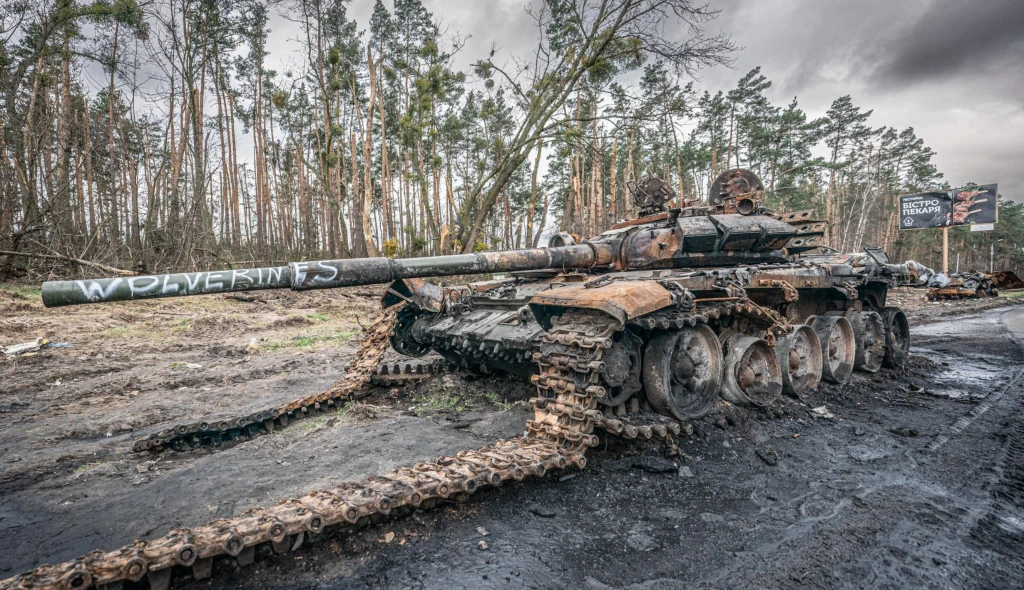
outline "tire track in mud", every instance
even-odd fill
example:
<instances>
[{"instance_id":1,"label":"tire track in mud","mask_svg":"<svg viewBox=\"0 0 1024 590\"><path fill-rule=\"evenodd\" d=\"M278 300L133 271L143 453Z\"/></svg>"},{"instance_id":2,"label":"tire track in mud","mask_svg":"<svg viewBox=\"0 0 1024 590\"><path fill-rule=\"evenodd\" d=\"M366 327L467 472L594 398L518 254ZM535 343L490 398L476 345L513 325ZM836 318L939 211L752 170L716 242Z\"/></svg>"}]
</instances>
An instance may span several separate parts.
<instances>
[{"instance_id":1,"label":"tire track in mud","mask_svg":"<svg viewBox=\"0 0 1024 590\"><path fill-rule=\"evenodd\" d=\"M1008 555L1024 555L1024 420L1018 415L1008 432L1003 456L998 468L1001 472L1001 476L992 490L993 503L987 514L979 520L971 532L971 537L987 548Z\"/></svg>"},{"instance_id":2,"label":"tire track in mud","mask_svg":"<svg viewBox=\"0 0 1024 590\"><path fill-rule=\"evenodd\" d=\"M988 564L989 574L988 587L1019 587L1022 575L1018 560L1024 553L1024 399L1018 399L1013 409L1006 414L1013 418L1004 431L1006 437L1000 458L994 467L999 476L991 491L992 502L986 514L980 518L970 532L969 537L980 549L993 552L999 556ZM1024 351L1024 326L1019 323L1007 323L1004 315L1004 325L1020 350ZM1024 369L1017 371L1015 377L999 394L1000 398L1010 391L1019 391ZM1024 318L1018 317L1016 322L1023 322Z\"/></svg>"},{"instance_id":3,"label":"tire track in mud","mask_svg":"<svg viewBox=\"0 0 1024 590\"><path fill-rule=\"evenodd\" d=\"M997 469L1002 475L991 490L992 502L987 512L975 525L968 536L980 549L998 554L987 564L989 586L1007 588L1019 586L1022 574L1019 564L1020 555L1024 555L1024 421L1018 405L1013 424L1009 426L1003 455Z\"/></svg>"},{"instance_id":4,"label":"tire track in mud","mask_svg":"<svg viewBox=\"0 0 1024 590\"><path fill-rule=\"evenodd\" d=\"M1002 389L989 395L969 412L955 421L948 429L952 435L960 434L969 427L980 417L986 413L1001 401L1007 393L1017 388L1024 376L1024 369L1019 369ZM933 452L939 449L950 440L948 436L941 434L933 439L927 446L927 450Z\"/></svg>"}]
</instances>

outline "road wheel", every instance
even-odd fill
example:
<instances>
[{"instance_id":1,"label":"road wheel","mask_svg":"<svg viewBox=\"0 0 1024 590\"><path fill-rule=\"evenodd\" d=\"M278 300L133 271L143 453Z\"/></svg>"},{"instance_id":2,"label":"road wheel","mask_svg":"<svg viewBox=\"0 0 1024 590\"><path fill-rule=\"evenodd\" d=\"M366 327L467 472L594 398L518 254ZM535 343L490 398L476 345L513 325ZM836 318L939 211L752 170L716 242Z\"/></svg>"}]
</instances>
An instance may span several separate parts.
<instances>
[{"instance_id":1,"label":"road wheel","mask_svg":"<svg viewBox=\"0 0 1024 590\"><path fill-rule=\"evenodd\" d=\"M778 340L775 347L776 355L782 372L783 390L788 394L801 399L809 392L815 389L821 380L822 370L822 352L816 333L808 325L798 325L793 332Z\"/></svg>"},{"instance_id":2,"label":"road wheel","mask_svg":"<svg viewBox=\"0 0 1024 590\"><path fill-rule=\"evenodd\" d=\"M883 360L883 365L889 368L900 368L906 363L909 353L910 340L909 323L903 311L895 307L886 307L882 314L885 325L886 345Z\"/></svg>"},{"instance_id":3,"label":"road wheel","mask_svg":"<svg viewBox=\"0 0 1024 590\"><path fill-rule=\"evenodd\" d=\"M872 373L876 372L881 368L886 347L886 341L885 326L882 318L877 312L870 311L866 312L854 312L850 314L849 320L854 331L856 345L854 365L854 369Z\"/></svg>"},{"instance_id":4,"label":"road wheel","mask_svg":"<svg viewBox=\"0 0 1024 590\"><path fill-rule=\"evenodd\" d=\"M844 383L850 376L854 366L855 348L856 348L852 326L848 320L841 316L819 316L814 319L811 325L817 335L822 351L823 362L822 375L825 380L836 383Z\"/></svg>"},{"instance_id":5,"label":"road wheel","mask_svg":"<svg viewBox=\"0 0 1024 590\"><path fill-rule=\"evenodd\" d=\"M680 420L689 420L703 416L712 408L718 397L722 376L722 354L718 339L710 328L704 324L656 335L645 345L643 356L643 381L648 401L655 410L662 414Z\"/></svg>"},{"instance_id":6,"label":"road wheel","mask_svg":"<svg viewBox=\"0 0 1024 590\"><path fill-rule=\"evenodd\" d=\"M725 369L722 390L722 398L739 405L768 406L775 402L782 393L782 372L775 353L765 340L737 332L729 335L723 343L725 354Z\"/></svg>"}]
</instances>

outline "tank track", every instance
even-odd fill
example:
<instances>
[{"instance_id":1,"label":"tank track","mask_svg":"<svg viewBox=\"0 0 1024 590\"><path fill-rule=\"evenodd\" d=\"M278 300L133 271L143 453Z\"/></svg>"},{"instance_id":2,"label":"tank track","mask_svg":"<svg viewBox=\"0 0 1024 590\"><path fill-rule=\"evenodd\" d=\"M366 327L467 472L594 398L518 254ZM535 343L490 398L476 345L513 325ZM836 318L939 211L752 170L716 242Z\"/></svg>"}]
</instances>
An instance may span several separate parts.
<instances>
[{"instance_id":1,"label":"tank track","mask_svg":"<svg viewBox=\"0 0 1024 590\"><path fill-rule=\"evenodd\" d=\"M632 320L631 324L648 330L659 329L677 329L696 326L700 323L709 324L733 319L745 319L764 332L764 337L770 344L774 344L774 340L792 330L788 320L773 310L759 305L749 300L739 300L731 302L697 303L692 310L668 309L652 313Z\"/></svg>"},{"instance_id":2,"label":"tank track","mask_svg":"<svg viewBox=\"0 0 1024 590\"><path fill-rule=\"evenodd\" d=\"M314 403L287 413L280 413L273 423L248 421L253 415L247 417L206 421L207 427L191 433L160 439L155 435L135 441L132 449L136 452L152 451L157 452L169 448L181 451L193 450L198 447L214 446L248 440L287 426L300 419L336 408L343 407L346 403L363 399L374 393L376 387L406 387L423 381L431 377L455 372L454 366L440 359L435 361L400 364L381 364L363 385L347 396L328 399L326 403ZM238 427L244 421L246 426Z\"/></svg>"},{"instance_id":3,"label":"tank track","mask_svg":"<svg viewBox=\"0 0 1024 590\"><path fill-rule=\"evenodd\" d=\"M592 434L595 423L603 419L603 414L596 409L597 399L606 395L607 389L601 384L600 371L604 351L613 345L613 333L623 328L610 317L595 313L574 310L552 319L552 329L541 334L541 348L532 356L541 371L531 379L537 387L537 396L530 400L535 412L534 418L526 423L529 437L557 443L578 456L575 462L582 468L587 463L583 455L588 448L597 445L597 437Z\"/></svg>"},{"instance_id":4,"label":"tank track","mask_svg":"<svg viewBox=\"0 0 1024 590\"><path fill-rule=\"evenodd\" d=\"M518 439L498 441L489 446L367 478L357 483L344 483L332 489L280 501L275 507L254 509L232 518L217 520L203 527L175 530L153 541L137 541L112 552L94 551L78 559L54 566L48 565L0 582L0 590L58 589L98 587L104 590L122 589L123 583L146 581L153 590L168 589L173 574L190 570L194 580L211 577L214 557L233 556L242 567L254 562L256 546L268 543L278 554L298 547L306 538L320 535L329 526L356 528L419 508L431 508L439 502L473 493L484 486L499 486L505 481L544 476L549 470L586 465L585 452L599 440L592 432L595 426L613 429L613 423L596 408L597 399L608 391L601 381L600 364L604 351L612 345L614 333L623 328L617 321L596 312L571 311L556 321L554 328L543 336L541 350L533 357L541 372L534 378L538 395L531 399L535 417L527 422L527 435ZM366 339L366 348L374 349L376 328ZM360 367L371 355L360 355L352 367ZM618 426L627 431L629 425L618 420ZM339 390L335 386L320 396Z\"/></svg>"},{"instance_id":5,"label":"tank track","mask_svg":"<svg viewBox=\"0 0 1024 590\"><path fill-rule=\"evenodd\" d=\"M369 395L371 391L365 389L365 385L381 372L380 363L388 347L392 325L402 305L389 308L373 319L365 334L360 348L344 376L325 391L300 398L280 405L237 417L225 418L210 418L190 423L180 424L134 441L133 452L157 451L167 448L176 448L180 450L201 446L216 445L226 441L236 441L272 432L277 428L287 426L290 421L337 407ZM440 367L427 370L440 370Z\"/></svg>"}]
</instances>

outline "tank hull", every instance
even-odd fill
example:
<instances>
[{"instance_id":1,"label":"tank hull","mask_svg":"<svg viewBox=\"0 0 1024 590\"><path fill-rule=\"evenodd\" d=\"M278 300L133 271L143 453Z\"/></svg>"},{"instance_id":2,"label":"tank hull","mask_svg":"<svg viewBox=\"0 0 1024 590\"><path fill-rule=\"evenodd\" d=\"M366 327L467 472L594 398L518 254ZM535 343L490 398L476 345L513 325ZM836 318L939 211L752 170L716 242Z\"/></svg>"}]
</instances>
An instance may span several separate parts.
<instances>
[{"instance_id":1,"label":"tank hull","mask_svg":"<svg viewBox=\"0 0 1024 590\"><path fill-rule=\"evenodd\" d=\"M661 335L701 325L712 330L721 343L733 333L760 340L769 348L804 324L813 324L817 318L841 317L885 312L888 288L897 282L900 268L865 257L819 258L811 262L691 269L565 273L528 273L455 287L443 287L401 280L391 285L389 293L403 293L402 297L386 296L385 305L412 300L446 302L428 309L409 304L403 311L408 328L392 336L395 349L412 347L422 352L433 350L464 370L481 374L508 373L527 380L541 372L545 337L555 321L569 312L583 311L607 317L617 328L610 352L616 358L632 358L635 365L607 362L599 369L601 379L611 384L597 400L598 406L648 406L649 399L638 379L626 386L644 363L642 349ZM739 360L725 362L723 381L735 390L743 383L729 377ZM847 347L841 353L852 358L860 340L851 337L836 344ZM670 410L673 404L657 403L673 419L693 418ZM820 381L821 359L811 361L813 383ZM768 365L763 369L773 374L779 370ZM781 393L782 372L777 377ZM787 357L779 362L798 362Z\"/></svg>"}]
</instances>

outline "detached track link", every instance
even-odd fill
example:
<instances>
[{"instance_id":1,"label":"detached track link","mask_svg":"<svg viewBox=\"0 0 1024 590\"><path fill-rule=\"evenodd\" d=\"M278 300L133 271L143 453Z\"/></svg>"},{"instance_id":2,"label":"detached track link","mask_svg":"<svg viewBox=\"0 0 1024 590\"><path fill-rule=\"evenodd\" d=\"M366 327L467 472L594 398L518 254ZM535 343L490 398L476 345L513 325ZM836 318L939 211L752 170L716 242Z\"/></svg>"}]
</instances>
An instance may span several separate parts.
<instances>
[{"instance_id":1,"label":"detached track link","mask_svg":"<svg viewBox=\"0 0 1024 590\"><path fill-rule=\"evenodd\" d=\"M203 446L271 432L277 427L284 427L293 419L299 418L314 412L323 411L366 396L371 392L364 387L379 370L380 363L389 345L389 337L397 314L404 304L389 308L373 319L365 334L360 348L345 375L325 391L294 400L285 404L239 417L225 418L212 418L187 424L180 424L135 441L133 445L133 452L141 452L159 450L166 447Z\"/></svg>"},{"instance_id":2,"label":"detached track link","mask_svg":"<svg viewBox=\"0 0 1024 590\"><path fill-rule=\"evenodd\" d=\"M689 424L682 424L669 418L659 417L647 423L637 423L626 417L621 418L603 415L595 425L625 439L640 439L665 438L669 436L684 434L688 436L693 434L693 427Z\"/></svg>"},{"instance_id":3,"label":"detached track link","mask_svg":"<svg viewBox=\"0 0 1024 590\"><path fill-rule=\"evenodd\" d=\"M299 545L306 535L319 535L327 526L356 526L382 520L394 511L431 507L440 501L508 481L543 476L549 471L573 465L585 467L584 451L598 443L592 428L605 417L596 409L596 399L607 392L595 367L613 341L613 333L623 328L614 320L598 313L572 311L557 319L552 330L544 335L540 351L534 357L541 371L535 378L539 396L533 399L534 419L527 422L528 436L470 451L367 478L358 483L344 483L330 490L313 492L301 498L281 500L275 507L256 509L194 529L177 529L154 541L138 541L112 552L94 551L78 559L55 566L45 565L0 583L0 590L81 589L95 586L104 590L120 589L124 581L139 582L145 579L153 590L167 590L175 567L190 568L195 580L210 578L214 557L232 556L243 566L253 563L256 546L269 542L277 554ZM572 369L560 369L544 360L551 353L578 357ZM372 344L378 329L373 329L365 341ZM352 367L361 366L359 356Z\"/></svg>"},{"instance_id":4,"label":"detached track link","mask_svg":"<svg viewBox=\"0 0 1024 590\"><path fill-rule=\"evenodd\" d=\"M396 363L380 365L377 371L371 375L369 380L371 384L383 387L398 387L422 381L433 376L455 372L455 365L439 359L428 363L408 363L404 364Z\"/></svg>"}]
</instances>

